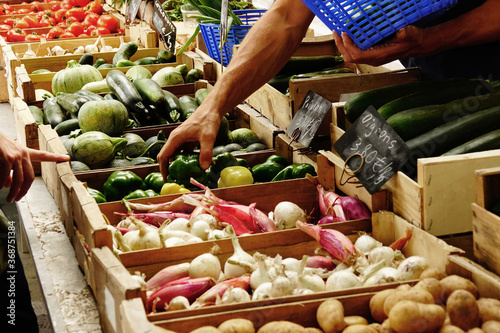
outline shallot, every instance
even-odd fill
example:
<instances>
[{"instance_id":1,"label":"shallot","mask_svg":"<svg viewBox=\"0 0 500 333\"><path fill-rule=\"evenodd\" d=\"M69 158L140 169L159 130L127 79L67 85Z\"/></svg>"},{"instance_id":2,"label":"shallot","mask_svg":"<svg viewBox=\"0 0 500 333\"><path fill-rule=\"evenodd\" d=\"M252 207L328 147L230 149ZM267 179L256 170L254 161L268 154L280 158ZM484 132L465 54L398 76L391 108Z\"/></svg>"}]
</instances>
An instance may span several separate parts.
<instances>
[{"instance_id":1,"label":"shallot","mask_svg":"<svg viewBox=\"0 0 500 333\"><path fill-rule=\"evenodd\" d=\"M241 276L252 271L253 271L254 267L256 264L255 260L252 255L249 254L242 249L232 226L229 226L226 230L230 235L234 251L233 255L226 260L224 267L224 273L227 278L232 278Z\"/></svg>"}]
</instances>

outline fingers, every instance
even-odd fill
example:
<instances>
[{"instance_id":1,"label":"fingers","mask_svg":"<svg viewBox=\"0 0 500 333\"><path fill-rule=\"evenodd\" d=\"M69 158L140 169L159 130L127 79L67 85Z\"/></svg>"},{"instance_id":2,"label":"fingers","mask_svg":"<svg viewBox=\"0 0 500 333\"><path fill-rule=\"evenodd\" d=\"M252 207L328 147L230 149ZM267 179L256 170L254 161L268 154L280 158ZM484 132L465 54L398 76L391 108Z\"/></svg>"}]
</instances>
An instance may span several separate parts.
<instances>
[{"instance_id":1,"label":"fingers","mask_svg":"<svg viewBox=\"0 0 500 333\"><path fill-rule=\"evenodd\" d=\"M31 161L37 161L56 162L60 162L69 161L70 159L69 155L64 154L60 154L50 153L50 152L27 148L30 158Z\"/></svg>"},{"instance_id":2,"label":"fingers","mask_svg":"<svg viewBox=\"0 0 500 333\"><path fill-rule=\"evenodd\" d=\"M34 172L31 161L28 156L23 156L23 158L15 160L11 167L12 171L12 180L10 185L10 189L6 199L9 203L14 200L18 201L26 194L34 180Z\"/></svg>"},{"instance_id":3,"label":"fingers","mask_svg":"<svg viewBox=\"0 0 500 333\"><path fill-rule=\"evenodd\" d=\"M22 166L23 172L22 177L22 181L16 196L15 196L14 200L17 201L21 199L25 196L32 184L35 178L33 167L31 161L28 159L24 159L22 162Z\"/></svg>"},{"instance_id":4,"label":"fingers","mask_svg":"<svg viewBox=\"0 0 500 333\"><path fill-rule=\"evenodd\" d=\"M157 156L157 162L159 163L160 171L162 175L165 182L167 181L168 170L169 160L183 143L181 137L176 135L175 130L170 134L166 143L165 143Z\"/></svg>"},{"instance_id":5,"label":"fingers","mask_svg":"<svg viewBox=\"0 0 500 333\"><path fill-rule=\"evenodd\" d=\"M333 31L333 37L337 47L341 54L344 59L345 62L352 62L352 58L346 47L344 45L343 36L342 37L335 31ZM345 33L342 34L344 35Z\"/></svg>"}]
</instances>

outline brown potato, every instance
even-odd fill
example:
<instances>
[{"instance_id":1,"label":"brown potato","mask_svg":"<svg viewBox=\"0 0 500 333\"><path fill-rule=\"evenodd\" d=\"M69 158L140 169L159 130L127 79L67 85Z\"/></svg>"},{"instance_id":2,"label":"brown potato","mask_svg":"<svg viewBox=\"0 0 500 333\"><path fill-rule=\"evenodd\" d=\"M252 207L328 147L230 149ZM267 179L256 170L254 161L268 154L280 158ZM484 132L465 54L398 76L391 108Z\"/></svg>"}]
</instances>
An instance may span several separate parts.
<instances>
[{"instance_id":1,"label":"brown potato","mask_svg":"<svg viewBox=\"0 0 500 333\"><path fill-rule=\"evenodd\" d=\"M438 280L440 280L447 276L447 274L443 271L440 269L433 267L429 267L423 271L420 277L420 280L422 280L426 278L434 278Z\"/></svg>"},{"instance_id":2,"label":"brown potato","mask_svg":"<svg viewBox=\"0 0 500 333\"><path fill-rule=\"evenodd\" d=\"M435 305L436 304L441 305L443 304L442 296L443 292L442 291L442 287L439 280L435 278L426 278L421 280L413 287L416 288L421 288L427 291L433 296Z\"/></svg>"},{"instance_id":3,"label":"brown potato","mask_svg":"<svg viewBox=\"0 0 500 333\"><path fill-rule=\"evenodd\" d=\"M386 320L385 319L381 325L380 332L381 333L393 333L395 332L392 328L390 324L390 322L388 318Z\"/></svg>"},{"instance_id":4,"label":"brown potato","mask_svg":"<svg viewBox=\"0 0 500 333\"><path fill-rule=\"evenodd\" d=\"M388 318L384 311L384 303L386 298L395 292L394 289L386 289L376 293L370 300L369 305L371 314L374 320L380 323L385 322L383 321Z\"/></svg>"},{"instance_id":5,"label":"brown potato","mask_svg":"<svg viewBox=\"0 0 500 333\"><path fill-rule=\"evenodd\" d=\"M230 319L225 321L218 326L218 330L223 333L255 333L255 329L252 321L248 320L249 319L237 318L233 318L235 319Z\"/></svg>"},{"instance_id":6,"label":"brown potato","mask_svg":"<svg viewBox=\"0 0 500 333\"><path fill-rule=\"evenodd\" d=\"M492 320L490 320L482 323L481 329L486 333L500 333L500 321Z\"/></svg>"},{"instance_id":7,"label":"brown potato","mask_svg":"<svg viewBox=\"0 0 500 333\"><path fill-rule=\"evenodd\" d=\"M474 295L466 290L459 289L452 292L448 298L446 305L446 309L449 315L451 324L467 331L480 325L480 316L478 304Z\"/></svg>"},{"instance_id":8,"label":"brown potato","mask_svg":"<svg viewBox=\"0 0 500 333\"><path fill-rule=\"evenodd\" d=\"M434 304L424 304L408 300L402 300L392 307L388 317L390 322L390 326L397 332L417 332L422 333L433 332L442 326L446 316L445 311L441 306Z\"/></svg>"},{"instance_id":9,"label":"brown potato","mask_svg":"<svg viewBox=\"0 0 500 333\"><path fill-rule=\"evenodd\" d=\"M443 300L445 303L452 292L458 289L463 289L468 291L473 294L476 299L480 298L479 297L479 292L477 286L471 281L467 279L457 275L450 275L440 280L440 282L443 292Z\"/></svg>"},{"instance_id":10,"label":"brown potato","mask_svg":"<svg viewBox=\"0 0 500 333\"><path fill-rule=\"evenodd\" d=\"M486 322L490 320L493 320L500 321L500 300L492 298L486 298L480 297L477 303L479 307L480 315L482 322Z\"/></svg>"},{"instance_id":11,"label":"brown potato","mask_svg":"<svg viewBox=\"0 0 500 333\"><path fill-rule=\"evenodd\" d=\"M467 333L483 333L483 330L481 328L477 327L475 328L473 328L467 331Z\"/></svg>"},{"instance_id":12,"label":"brown potato","mask_svg":"<svg viewBox=\"0 0 500 333\"><path fill-rule=\"evenodd\" d=\"M380 333L382 329L382 325L378 323L372 323L368 325L368 326L372 327L375 331Z\"/></svg>"},{"instance_id":13,"label":"brown potato","mask_svg":"<svg viewBox=\"0 0 500 333\"><path fill-rule=\"evenodd\" d=\"M320 306L318 307L316 315L318 324L322 330L326 333L330 333L339 332L343 330L346 325L344 321L344 310L343 306L341 302L335 299L328 299L320 304Z\"/></svg>"},{"instance_id":14,"label":"brown potato","mask_svg":"<svg viewBox=\"0 0 500 333\"><path fill-rule=\"evenodd\" d=\"M352 316L345 316L344 319L345 323L349 326L358 324L363 325L369 325L368 320L361 316L354 315Z\"/></svg>"},{"instance_id":15,"label":"brown potato","mask_svg":"<svg viewBox=\"0 0 500 333\"><path fill-rule=\"evenodd\" d=\"M200 327L190 332L191 333L220 333L220 332L216 327L212 326L202 326L204 327Z\"/></svg>"},{"instance_id":16,"label":"brown potato","mask_svg":"<svg viewBox=\"0 0 500 333\"><path fill-rule=\"evenodd\" d=\"M385 313L387 316L394 305L403 300L409 300L420 303L429 304L434 304L434 298L431 293L422 288L413 288L406 291L396 291L389 295L385 300L383 308Z\"/></svg>"},{"instance_id":17,"label":"brown potato","mask_svg":"<svg viewBox=\"0 0 500 333\"><path fill-rule=\"evenodd\" d=\"M302 326L298 324L288 321L274 321L266 324L261 327L260 328L257 332L258 333L305 333L306 329Z\"/></svg>"},{"instance_id":18,"label":"brown potato","mask_svg":"<svg viewBox=\"0 0 500 333\"><path fill-rule=\"evenodd\" d=\"M456 326L452 325L443 325L440 330L439 333L464 333L464 331L460 328Z\"/></svg>"},{"instance_id":19,"label":"brown potato","mask_svg":"<svg viewBox=\"0 0 500 333\"><path fill-rule=\"evenodd\" d=\"M305 329L305 333L323 333L323 331L317 328L311 327L306 327Z\"/></svg>"},{"instance_id":20,"label":"brown potato","mask_svg":"<svg viewBox=\"0 0 500 333\"><path fill-rule=\"evenodd\" d=\"M343 331L343 333L377 333L377 332L374 328L369 326L369 325L358 324L354 324L354 325L347 326Z\"/></svg>"}]
</instances>

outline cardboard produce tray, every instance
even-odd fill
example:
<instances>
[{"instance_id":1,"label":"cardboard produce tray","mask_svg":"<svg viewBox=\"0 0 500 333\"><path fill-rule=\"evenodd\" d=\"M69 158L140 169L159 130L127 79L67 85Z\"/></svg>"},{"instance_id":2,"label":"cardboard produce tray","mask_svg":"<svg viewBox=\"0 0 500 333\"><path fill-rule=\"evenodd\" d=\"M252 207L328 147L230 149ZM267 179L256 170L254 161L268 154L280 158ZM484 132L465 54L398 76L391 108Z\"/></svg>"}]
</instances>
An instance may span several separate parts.
<instances>
[{"instance_id":1,"label":"cardboard produce tray","mask_svg":"<svg viewBox=\"0 0 500 333\"><path fill-rule=\"evenodd\" d=\"M108 328L109 315L115 316L115 312L101 312L109 310L102 307L103 299L110 292L114 298L114 304L120 304L127 300L126 295L134 292L123 293L127 286L132 286L135 280L131 277L127 278L127 271L131 275L137 271L145 274L147 279L164 267L184 262L188 262L195 257L210 250L212 244L199 244L175 247L170 252L158 253L157 257L148 256L146 260L144 255L128 260L120 259L123 267L119 268L119 261L107 248L93 249L91 255L95 271L95 281L97 289L95 293L104 329ZM407 222L391 212L381 211L372 215L372 220L359 220L325 225L324 228L333 228L347 235L354 241L359 236L359 232L368 232L376 239L387 245L403 235L408 228L414 233L403 249L404 256L418 255L426 258L429 266L445 270L450 254L460 254L461 250L451 246ZM237 313L249 311L253 309L267 309L271 311L274 306L285 306L296 303L304 304L326 298L368 293L396 286L402 282L369 287L358 287L335 291L320 292L308 295L283 297L259 301L222 305L216 305L193 309L148 314L143 310L149 321L164 328L182 332L188 332L195 327L186 324L190 318L213 317L230 312L234 317ZM320 245L308 235L297 229L291 229L282 231L238 237L243 250L251 254L257 252L272 256L280 253L284 258L289 257L301 259L304 254L311 255ZM234 252L229 239L217 241L222 251L218 256L222 264ZM140 299L145 299L145 293L139 289ZM109 277L110 267L114 268L113 277ZM198 321L196 325L207 325L205 321ZM180 326L162 326L166 322ZM117 286L117 281L121 282L123 287ZM406 281L403 283L413 283L413 281ZM112 294L111 287L116 293Z\"/></svg>"},{"instance_id":2,"label":"cardboard produce tray","mask_svg":"<svg viewBox=\"0 0 500 333\"><path fill-rule=\"evenodd\" d=\"M417 179L412 179L402 172L397 173L382 187L390 193L390 200L392 204L392 210L412 223L433 234L438 236L459 234L473 231L471 203L475 202L476 195L475 170L494 167L500 165L500 149L488 151L449 156L422 158L418 159L417 166ZM331 151L325 153L334 155L333 143L346 131L337 125L343 126L346 122L343 118L343 103L337 103L331 127L331 134L332 142Z\"/></svg>"}]
</instances>

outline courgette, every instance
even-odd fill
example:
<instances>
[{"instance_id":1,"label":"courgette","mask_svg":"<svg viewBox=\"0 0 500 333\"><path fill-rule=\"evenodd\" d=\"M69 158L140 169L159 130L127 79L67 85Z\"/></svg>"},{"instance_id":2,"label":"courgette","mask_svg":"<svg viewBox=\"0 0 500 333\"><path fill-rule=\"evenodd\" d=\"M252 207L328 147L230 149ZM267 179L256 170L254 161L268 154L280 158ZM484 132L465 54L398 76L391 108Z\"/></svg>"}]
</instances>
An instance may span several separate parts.
<instances>
[{"instance_id":1,"label":"courgette","mask_svg":"<svg viewBox=\"0 0 500 333\"><path fill-rule=\"evenodd\" d=\"M163 90L163 92L165 96L166 101L168 105L169 119L174 122L176 122L180 120L182 113L182 109L181 104L179 100L176 95L171 92L167 90Z\"/></svg>"},{"instance_id":2,"label":"courgette","mask_svg":"<svg viewBox=\"0 0 500 333\"><path fill-rule=\"evenodd\" d=\"M189 70L186 75L185 78L185 82L188 83L193 83L199 80L203 79L203 71L197 68L192 68L194 69Z\"/></svg>"},{"instance_id":3,"label":"courgette","mask_svg":"<svg viewBox=\"0 0 500 333\"><path fill-rule=\"evenodd\" d=\"M144 57L139 59L138 59L133 62L138 65L149 65L156 64L158 63L158 59L155 57Z\"/></svg>"},{"instance_id":4,"label":"courgette","mask_svg":"<svg viewBox=\"0 0 500 333\"><path fill-rule=\"evenodd\" d=\"M334 67L341 65L344 61L343 57L339 56L316 56L312 57L306 56L301 56L297 57L291 57L288 61L283 67L276 75L278 76L285 75L294 75L298 74L318 71Z\"/></svg>"},{"instance_id":5,"label":"courgette","mask_svg":"<svg viewBox=\"0 0 500 333\"><path fill-rule=\"evenodd\" d=\"M500 105L500 92L491 94L481 95L459 99L443 104L429 105L402 111L395 114L387 119L387 123L394 129L403 140L407 141L436 127L465 115Z\"/></svg>"},{"instance_id":6,"label":"courgette","mask_svg":"<svg viewBox=\"0 0 500 333\"><path fill-rule=\"evenodd\" d=\"M104 58L100 58L96 60L93 65L95 68L99 68L102 65L106 63L106 60L102 59Z\"/></svg>"},{"instance_id":7,"label":"courgette","mask_svg":"<svg viewBox=\"0 0 500 333\"><path fill-rule=\"evenodd\" d=\"M137 64L133 61L122 59L123 60L119 60L115 65L117 68L124 67L136 66L139 64Z\"/></svg>"},{"instance_id":8,"label":"courgette","mask_svg":"<svg viewBox=\"0 0 500 333\"><path fill-rule=\"evenodd\" d=\"M182 112L181 119L185 119L189 118L190 115L194 113L198 106L199 106L194 97L192 97L188 95L185 95L178 98L181 105Z\"/></svg>"},{"instance_id":9,"label":"courgette","mask_svg":"<svg viewBox=\"0 0 500 333\"><path fill-rule=\"evenodd\" d=\"M57 98L57 102L66 112L67 116L71 117L75 117L78 113L81 106L90 100L88 97L73 93L58 93L56 97Z\"/></svg>"},{"instance_id":10,"label":"courgette","mask_svg":"<svg viewBox=\"0 0 500 333\"><path fill-rule=\"evenodd\" d=\"M454 78L450 79L423 81L419 81L410 83L394 85L365 91L361 92L345 102L344 109L346 117L352 124L370 105L378 109L383 105L391 101L406 95L420 91L431 89L441 89L446 86L453 85L466 80L461 78Z\"/></svg>"},{"instance_id":11,"label":"courgette","mask_svg":"<svg viewBox=\"0 0 500 333\"><path fill-rule=\"evenodd\" d=\"M401 111L428 105L448 103L453 100L473 96L482 95L493 92L493 90L490 84L484 80L478 79L474 79L472 80L464 81L451 86L446 86L441 89L429 89L413 93L394 100L383 105L377 110L385 120Z\"/></svg>"},{"instance_id":12,"label":"courgette","mask_svg":"<svg viewBox=\"0 0 500 333\"><path fill-rule=\"evenodd\" d=\"M104 97L105 100L118 100L118 98L112 93L107 93Z\"/></svg>"},{"instance_id":13,"label":"courgette","mask_svg":"<svg viewBox=\"0 0 500 333\"><path fill-rule=\"evenodd\" d=\"M44 114L42 110L38 107L34 105L33 105L28 106L28 107L37 125L38 124L44 124L44 119L43 121L44 115Z\"/></svg>"},{"instance_id":14,"label":"courgette","mask_svg":"<svg viewBox=\"0 0 500 333\"><path fill-rule=\"evenodd\" d=\"M175 62L176 58L174 53L169 50L166 50L162 49L161 51L160 49L157 55L157 59L158 63L166 63Z\"/></svg>"},{"instance_id":15,"label":"courgette","mask_svg":"<svg viewBox=\"0 0 500 333\"><path fill-rule=\"evenodd\" d=\"M342 68L338 68L326 69L321 71L311 72L293 75L290 79L312 78L330 76L338 74L353 74L353 72L350 68L340 67Z\"/></svg>"},{"instance_id":16,"label":"courgette","mask_svg":"<svg viewBox=\"0 0 500 333\"><path fill-rule=\"evenodd\" d=\"M53 128L63 121L67 119L62 108L57 102L57 97L52 97L44 100L43 105L42 104L44 115L46 120L44 123L50 124L52 128Z\"/></svg>"},{"instance_id":17,"label":"courgette","mask_svg":"<svg viewBox=\"0 0 500 333\"><path fill-rule=\"evenodd\" d=\"M109 69L117 67L112 64L108 63L103 63L105 64L98 65L100 66L96 68L101 69Z\"/></svg>"},{"instance_id":18,"label":"courgette","mask_svg":"<svg viewBox=\"0 0 500 333\"><path fill-rule=\"evenodd\" d=\"M116 52L113 58L112 65L117 66L118 61L123 60L128 60L137 52L138 48L139 47L137 42L135 41L129 41L129 42L122 44Z\"/></svg>"},{"instance_id":19,"label":"courgette","mask_svg":"<svg viewBox=\"0 0 500 333\"><path fill-rule=\"evenodd\" d=\"M279 75L274 77L267 83L277 90L284 94L289 87L289 82L291 78L294 75Z\"/></svg>"},{"instance_id":20,"label":"courgette","mask_svg":"<svg viewBox=\"0 0 500 333\"><path fill-rule=\"evenodd\" d=\"M51 73L51 71L47 69L36 69L38 70L34 70L31 74L38 74Z\"/></svg>"},{"instance_id":21,"label":"courgette","mask_svg":"<svg viewBox=\"0 0 500 333\"><path fill-rule=\"evenodd\" d=\"M161 117L168 120L169 117L168 112L168 105L163 91L159 84L155 81L149 78L144 78L133 81L132 85L133 84L141 96L142 100L145 105L152 106L156 113Z\"/></svg>"},{"instance_id":22,"label":"courgette","mask_svg":"<svg viewBox=\"0 0 500 333\"><path fill-rule=\"evenodd\" d=\"M82 87L82 90L85 90L96 93L107 93L111 91L107 82L106 79L104 79L100 81L89 82Z\"/></svg>"},{"instance_id":23,"label":"courgette","mask_svg":"<svg viewBox=\"0 0 500 333\"><path fill-rule=\"evenodd\" d=\"M80 58L78 62L81 65L93 65L94 61L93 56L91 53L84 53Z\"/></svg>"},{"instance_id":24,"label":"courgette","mask_svg":"<svg viewBox=\"0 0 500 333\"><path fill-rule=\"evenodd\" d=\"M452 149L444 153L443 156L454 155L476 152L496 149L500 149L500 128L482 135Z\"/></svg>"},{"instance_id":25,"label":"courgette","mask_svg":"<svg viewBox=\"0 0 500 333\"><path fill-rule=\"evenodd\" d=\"M75 119L68 119L63 121L56 126L55 126L54 130L56 131L59 136L65 135L69 135L72 131L77 129L80 128L79 123L77 118L73 118Z\"/></svg>"},{"instance_id":26,"label":"courgette","mask_svg":"<svg viewBox=\"0 0 500 333\"><path fill-rule=\"evenodd\" d=\"M103 97L96 93L86 90L79 90L74 93L85 97L86 97L90 100L98 101L103 100Z\"/></svg>"},{"instance_id":27,"label":"courgette","mask_svg":"<svg viewBox=\"0 0 500 333\"><path fill-rule=\"evenodd\" d=\"M209 92L210 91L206 88L199 88L195 93L195 99L199 106L200 106L205 99Z\"/></svg>"}]
</instances>

